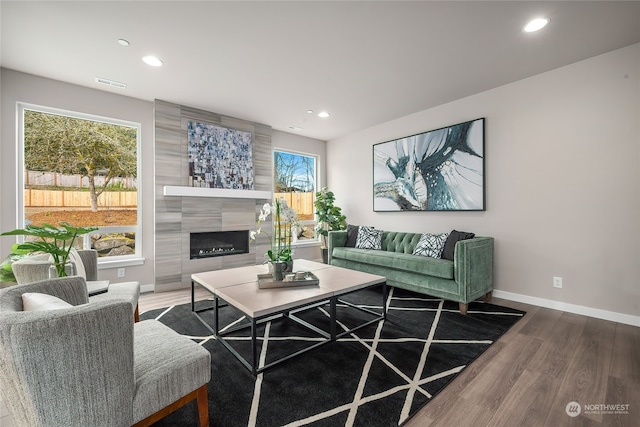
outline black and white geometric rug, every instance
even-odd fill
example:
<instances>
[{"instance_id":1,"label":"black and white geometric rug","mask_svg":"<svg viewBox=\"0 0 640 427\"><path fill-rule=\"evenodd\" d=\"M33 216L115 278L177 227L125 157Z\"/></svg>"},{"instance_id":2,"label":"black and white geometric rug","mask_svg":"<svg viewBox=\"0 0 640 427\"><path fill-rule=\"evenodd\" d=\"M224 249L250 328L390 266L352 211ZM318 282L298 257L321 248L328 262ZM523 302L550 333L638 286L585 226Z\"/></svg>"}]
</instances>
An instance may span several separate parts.
<instances>
[{"instance_id":1,"label":"black and white geometric rug","mask_svg":"<svg viewBox=\"0 0 640 427\"><path fill-rule=\"evenodd\" d=\"M207 348L212 353L212 373L209 385L209 407L210 425L223 427L246 426L270 427L275 426L395 426L404 423L523 316L525 312L481 302L471 303L466 317L459 314L458 304L398 289L390 288L387 320L373 324L335 342L324 345L278 365L254 377L191 313L189 304L155 310L141 314L141 320L155 318ZM321 339L310 331L287 319L276 319L259 328L260 346L258 353L262 360L269 361ZM193 426L197 419L193 402L155 424L159 426ZM381 290L374 289L355 293L347 297L349 301L378 311L382 302ZM338 309L338 323L350 327L370 319L369 315L345 306ZM328 307L320 306L297 316L321 328L328 328ZM248 358L250 346L248 332L230 338L235 349ZM231 307L220 309L221 326L242 321L242 314ZM212 311L200 315L212 323Z\"/></svg>"}]
</instances>

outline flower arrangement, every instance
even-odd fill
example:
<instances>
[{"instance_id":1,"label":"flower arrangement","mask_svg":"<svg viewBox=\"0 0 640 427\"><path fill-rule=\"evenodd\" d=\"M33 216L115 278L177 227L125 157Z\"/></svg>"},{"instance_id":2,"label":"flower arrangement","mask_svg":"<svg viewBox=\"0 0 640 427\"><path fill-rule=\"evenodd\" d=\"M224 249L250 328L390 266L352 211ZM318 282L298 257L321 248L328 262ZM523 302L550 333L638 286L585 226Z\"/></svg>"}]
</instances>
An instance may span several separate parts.
<instances>
[{"instance_id":1,"label":"flower arrangement","mask_svg":"<svg viewBox=\"0 0 640 427\"><path fill-rule=\"evenodd\" d=\"M281 198L276 198L273 205L267 203L263 205L257 223L258 229L250 232L250 239L255 240L257 236L263 232L270 238L271 243L271 247L265 255L272 262L288 262L292 260L292 247L293 233L299 222L297 215L294 209L288 206L286 200ZM273 214L274 222L274 229L273 240L266 231L263 231L261 225L267 219L270 214Z\"/></svg>"}]
</instances>

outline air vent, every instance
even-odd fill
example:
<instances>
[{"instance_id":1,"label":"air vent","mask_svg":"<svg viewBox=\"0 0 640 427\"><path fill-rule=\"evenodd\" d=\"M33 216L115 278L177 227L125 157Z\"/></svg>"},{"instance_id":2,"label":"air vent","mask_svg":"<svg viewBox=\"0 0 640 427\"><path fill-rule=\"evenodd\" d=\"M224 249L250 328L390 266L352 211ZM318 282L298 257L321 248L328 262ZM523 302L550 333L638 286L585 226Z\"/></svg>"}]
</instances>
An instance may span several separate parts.
<instances>
[{"instance_id":1,"label":"air vent","mask_svg":"<svg viewBox=\"0 0 640 427\"><path fill-rule=\"evenodd\" d=\"M103 78L96 77L95 80L98 83L104 84L110 86L123 89L126 88L126 84L124 83L119 82Z\"/></svg>"}]
</instances>

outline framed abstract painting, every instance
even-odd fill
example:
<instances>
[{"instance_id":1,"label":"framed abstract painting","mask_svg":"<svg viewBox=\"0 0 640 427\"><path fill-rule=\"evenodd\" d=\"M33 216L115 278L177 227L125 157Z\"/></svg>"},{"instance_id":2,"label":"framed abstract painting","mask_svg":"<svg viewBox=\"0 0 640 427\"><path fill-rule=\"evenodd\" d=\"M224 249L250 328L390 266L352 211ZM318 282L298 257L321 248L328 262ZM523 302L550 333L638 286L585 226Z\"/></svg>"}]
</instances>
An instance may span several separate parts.
<instances>
[{"instance_id":1,"label":"framed abstract painting","mask_svg":"<svg viewBox=\"0 0 640 427\"><path fill-rule=\"evenodd\" d=\"M484 138L484 117L474 120L402 138L373 145L373 211L485 211Z\"/></svg>"},{"instance_id":2,"label":"framed abstract painting","mask_svg":"<svg viewBox=\"0 0 640 427\"><path fill-rule=\"evenodd\" d=\"M188 138L189 186L196 187L252 190L254 190L254 171L252 153L252 134L248 132L225 128L220 126L204 123L189 121L187 126Z\"/></svg>"}]
</instances>

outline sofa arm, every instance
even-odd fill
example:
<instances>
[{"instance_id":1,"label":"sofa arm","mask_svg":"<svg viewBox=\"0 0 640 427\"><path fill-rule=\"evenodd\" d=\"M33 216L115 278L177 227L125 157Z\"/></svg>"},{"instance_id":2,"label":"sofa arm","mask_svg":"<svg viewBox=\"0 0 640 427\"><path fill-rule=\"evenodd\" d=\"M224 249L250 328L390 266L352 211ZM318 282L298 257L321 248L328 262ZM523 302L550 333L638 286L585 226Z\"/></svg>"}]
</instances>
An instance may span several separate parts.
<instances>
[{"instance_id":1,"label":"sofa arm","mask_svg":"<svg viewBox=\"0 0 640 427\"><path fill-rule=\"evenodd\" d=\"M493 290L493 269L494 239L490 237L476 237L476 238L459 241L456 244L454 252L454 272L455 280L460 286L460 293L462 298L468 303Z\"/></svg>"},{"instance_id":2,"label":"sofa arm","mask_svg":"<svg viewBox=\"0 0 640 427\"><path fill-rule=\"evenodd\" d=\"M339 231L328 231L328 252L327 262L330 266L331 264L333 248L336 247L344 247L346 243L347 239L347 233L344 229Z\"/></svg>"}]
</instances>

